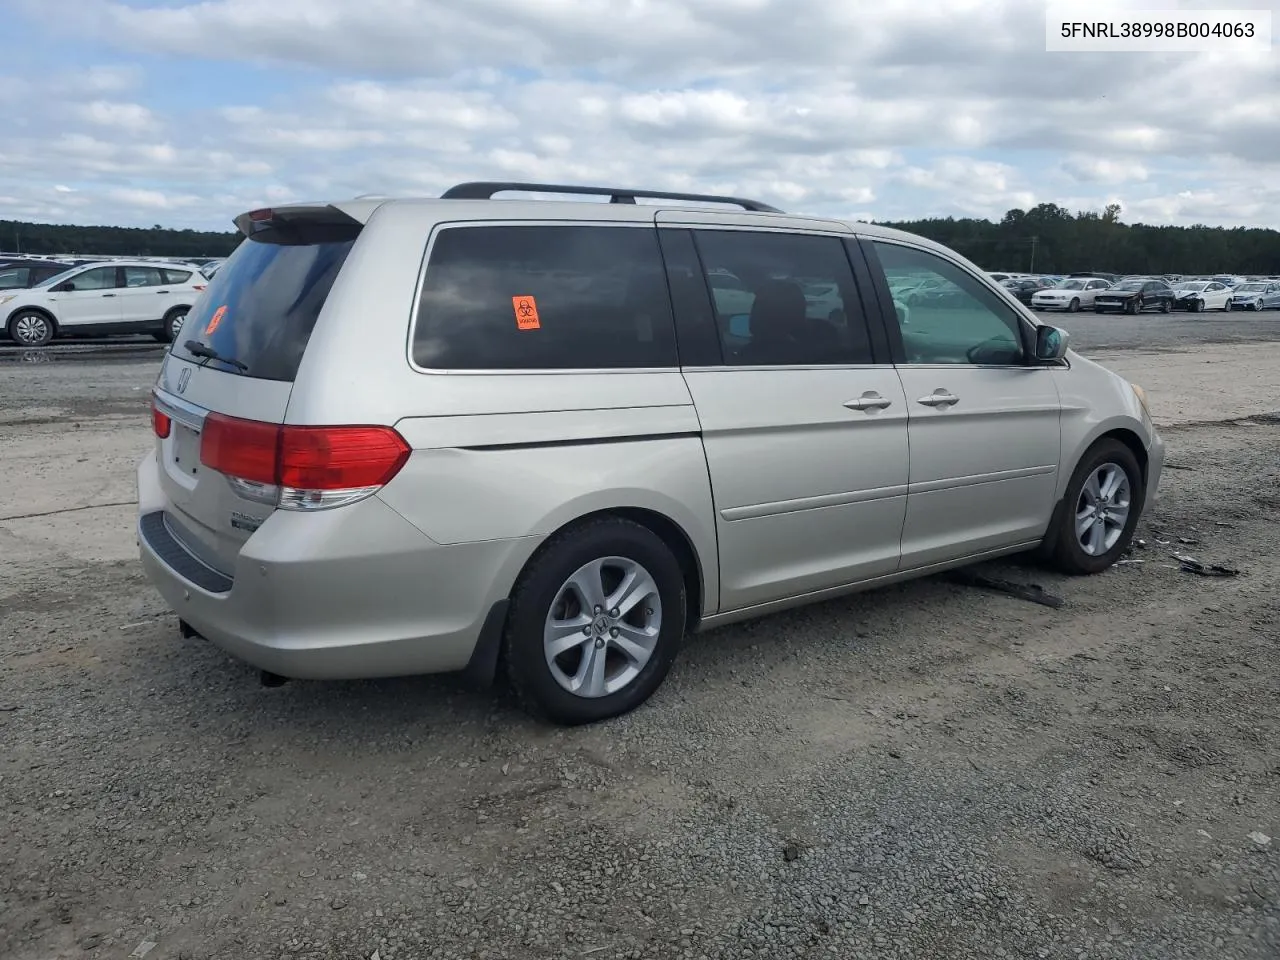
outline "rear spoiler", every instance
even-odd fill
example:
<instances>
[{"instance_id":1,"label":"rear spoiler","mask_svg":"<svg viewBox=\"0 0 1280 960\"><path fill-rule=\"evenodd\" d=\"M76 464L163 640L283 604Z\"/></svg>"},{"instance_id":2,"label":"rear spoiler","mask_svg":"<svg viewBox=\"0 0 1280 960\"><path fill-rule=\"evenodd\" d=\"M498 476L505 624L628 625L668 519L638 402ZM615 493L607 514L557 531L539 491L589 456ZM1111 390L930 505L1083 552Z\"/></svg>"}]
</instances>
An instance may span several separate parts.
<instances>
[{"instance_id":1,"label":"rear spoiler","mask_svg":"<svg viewBox=\"0 0 1280 960\"><path fill-rule=\"evenodd\" d=\"M342 228L360 227L367 223L373 213L385 200L381 198L364 198L325 204L314 203L292 204L253 210L241 214L233 220L237 230L245 237L258 236L262 231L285 224L320 226L330 226Z\"/></svg>"}]
</instances>

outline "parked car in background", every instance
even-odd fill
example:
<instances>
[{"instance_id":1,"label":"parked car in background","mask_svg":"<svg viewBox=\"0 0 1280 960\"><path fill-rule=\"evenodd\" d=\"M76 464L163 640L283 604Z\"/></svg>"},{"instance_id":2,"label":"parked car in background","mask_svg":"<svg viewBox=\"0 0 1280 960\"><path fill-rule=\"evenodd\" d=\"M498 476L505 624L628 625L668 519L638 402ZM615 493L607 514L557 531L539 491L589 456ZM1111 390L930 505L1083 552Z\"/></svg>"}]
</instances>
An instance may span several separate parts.
<instances>
[{"instance_id":1,"label":"parked car in background","mask_svg":"<svg viewBox=\"0 0 1280 960\"><path fill-rule=\"evenodd\" d=\"M154 444L138 467L137 539L143 569L189 636L201 636L279 682L281 678L343 679L457 671L488 681L501 669L530 710L564 724L596 721L637 708L661 685L689 632L991 558L1037 549L1067 573L1098 573L1122 558L1161 478L1164 450L1140 388L1068 349L1068 333L1041 323L958 253L921 237L871 224L788 216L754 201L665 194L638 197L722 204L719 209L636 204L637 192L606 188L470 183L430 200L357 199L253 211L235 220L245 239L215 278L160 368L153 393ZM707 290L732 276L740 283L746 323L734 330ZM889 292L924 278L948 292L920 301L903 327ZM550 200L486 200L501 190L624 197L615 207Z\"/></svg>"},{"instance_id":2,"label":"parked car in background","mask_svg":"<svg viewBox=\"0 0 1280 960\"><path fill-rule=\"evenodd\" d=\"M32 287L68 269L72 264L44 259L11 259L0 261L0 290L24 289Z\"/></svg>"},{"instance_id":3,"label":"parked car in background","mask_svg":"<svg viewBox=\"0 0 1280 960\"><path fill-rule=\"evenodd\" d=\"M1234 287L1243 282L1243 278L1233 275L1216 275L1211 278L1214 282L1220 283L1228 287Z\"/></svg>"},{"instance_id":4,"label":"parked car in background","mask_svg":"<svg viewBox=\"0 0 1280 960\"><path fill-rule=\"evenodd\" d=\"M1095 313L1116 312L1135 314L1150 310L1158 310L1164 313L1171 312L1174 300L1174 292L1165 281L1148 278L1134 278L1120 281L1095 295L1094 307Z\"/></svg>"},{"instance_id":5,"label":"parked car in background","mask_svg":"<svg viewBox=\"0 0 1280 960\"><path fill-rule=\"evenodd\" d=\"M1039 310L1063 310L1071 312L1092 308L1097 294L1111 285L1107 280L1099 278L1069 278L1052 287L1035 292L1031 299L1032 308Z\"/></svg>"},{"instance_id":6,"label":"parked car in background","mask_svg":"<svg viewBox=\"0 0 1280 960\"><path fill-rule=\"evenodd\" d=\"M1234 288L1230 293L1227 305L1227 310L1248 310L1259 311L1271 309L1280 309L1280 282L1272 281L1247 281Z\"/></svg>"},{"instance_id":7,"label":"parked car in background","mask_svg":"<svg viewBox=\"0 0 1280 960\"><path fill-rule=\"evenodd\" d=\"M1174 288L1175 298L1174 305L1176 309L1194 312L1202 312L1206 310L1227 310L1232 293L1231 288L1219 281L1184 281Z\"/></svg>"},{"instance_id":8,"label":"parked car in background","mask_svg":"<svg viewBox=\"0 0 1280 960\"><path fill-rule=\"evenodd\" d=\"M207 285L206 279L191 265L122 260L105 263L93 263L67 269L31 288L0 294L0 324L11 340L26 346L41 346L58 337L148 333L164 343L175 339L187 314Z\"/></svg>"},{"instance_id":9,"label":"parked car in background","mask_svg":"<svg viewBox=\"0 0 1280 960\"><path fill-rule=\"evenodd\" d=\"M1024 279L1013 279L1004 281L1003 286L1021 302L1031 307L1034 295L1051 287L1049 283L1040 278L1026 278Z\"/></svg>"},{"instance_id":10,"label":"parked car in background","mask_svg":"<svg viewBox=\"0 0 1280 960\"><path fill-rule=\"evenodd\" d=\"M1100 271L1095 271L1091 272L1080 272L1068 274L1068 279L1101 279L1113 283L1120 279L1119 275L1110 272Z\"/></svg>"}]
</instances>

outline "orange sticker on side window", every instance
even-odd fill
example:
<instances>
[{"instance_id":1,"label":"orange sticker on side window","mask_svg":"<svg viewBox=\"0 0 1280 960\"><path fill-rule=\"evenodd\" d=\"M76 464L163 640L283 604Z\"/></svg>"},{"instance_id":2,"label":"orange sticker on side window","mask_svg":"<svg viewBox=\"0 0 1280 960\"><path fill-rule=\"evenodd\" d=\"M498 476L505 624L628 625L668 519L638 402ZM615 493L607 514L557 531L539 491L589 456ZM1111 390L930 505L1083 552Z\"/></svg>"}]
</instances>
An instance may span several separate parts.
<instances>
[{"instance_id":1,"label":"orange sticker on side window","mask_svg":"<svg viewBox=\"0 0 1280 960\"><path fill-rule=\"evenodd\" d=\"M518 330L533 330L540 329L540 321L535 298L531 296L514 296L512 299Z\"/></svg>"},{"instance_id":2,"label":"orange sticker on side window","mask_svg":"<svg viewBox=\"0 0 1280 960\"><path fill-rule=\"evenodd\" d=\"M207 337L216 331L227 311L227 305L222 305L214 312L205 328L204 333Z\"/></svg>"}]
</instances>

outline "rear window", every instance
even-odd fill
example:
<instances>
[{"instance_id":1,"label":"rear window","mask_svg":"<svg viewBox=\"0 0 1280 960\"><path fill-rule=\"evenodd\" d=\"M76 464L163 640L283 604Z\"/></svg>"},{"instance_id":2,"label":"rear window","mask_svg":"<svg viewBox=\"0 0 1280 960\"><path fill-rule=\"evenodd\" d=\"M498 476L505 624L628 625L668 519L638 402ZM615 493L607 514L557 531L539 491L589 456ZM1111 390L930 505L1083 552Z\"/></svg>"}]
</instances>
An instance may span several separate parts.
<instances>
[{"instance_id":1,"label":"rear window","mask_svg":"<svg viewBox=\"0 0 1280 960\"><path fill-rule=\"evenodd\" d=\"M674 326L663 266L654 227L564 225L454 227L441 230L432 247L421 296L412 349L416 364L430 369L576 369L677 366Z\"/></svg>"},{"instance_id":2,"label":"rear window","mask_svg":"<svg viewBox=\"0 0 1280 960\"><path fill-rule=\"evenodd\" d=\"M321 309L359 233L360 225L353 223L292 224L261 231L245 239L217 273L183 325L183 332L171 349L176 356L256 379L293 381ZM246 368L193 355L185 345L192 340L211 348L224 358L233 359Z\"/></svg>"}]
</instances>

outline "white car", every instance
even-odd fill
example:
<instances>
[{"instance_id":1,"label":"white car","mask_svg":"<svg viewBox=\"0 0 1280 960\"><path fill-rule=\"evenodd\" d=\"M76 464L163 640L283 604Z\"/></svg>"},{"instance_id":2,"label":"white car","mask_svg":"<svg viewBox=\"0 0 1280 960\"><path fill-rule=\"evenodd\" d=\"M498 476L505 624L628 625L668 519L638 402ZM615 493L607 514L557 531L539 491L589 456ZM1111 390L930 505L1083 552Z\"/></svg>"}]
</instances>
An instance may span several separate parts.
<instances>
[{"instance_id":1,"label":"white car","mask_svg":"<svg viewBox=\"0 0 1280 960\"><path fill-rule=\"evenodd\" d=\"M208 280L191 264L120 260L103 263L83 264L53 276L37 286L0 295L0 326L14 342L27 346L43 346L56 337L148 333L164 343L175 339L187 314L207 286Z\"/></svg>"},{"instance_id":2,"label":"white car","mask_svg":"<svg viewBox=\"0 0 1280 960\"><path fill-rule=\"evenodd\" d=\"M1083 308L1092 308L1096 294L1110 286L1110 281L1098 278L1070 278L1049 289L1037 292L1032 296L1031 303L1034 310L1063 310L1069 312L1076 312Z\"/></svg>"},{"instance_id":3,"label":"white car","mask_svg":"<svg viewBox=\"0 0 1280 960\"><path fill-rule=\"evenodd\" d=\"M1229 310L1233 289L1220 281L1194 281L1179 283L1174 289L1175 298L1174 309L1202 312L1206 310Z\"/></svg>"}]
</instances>

